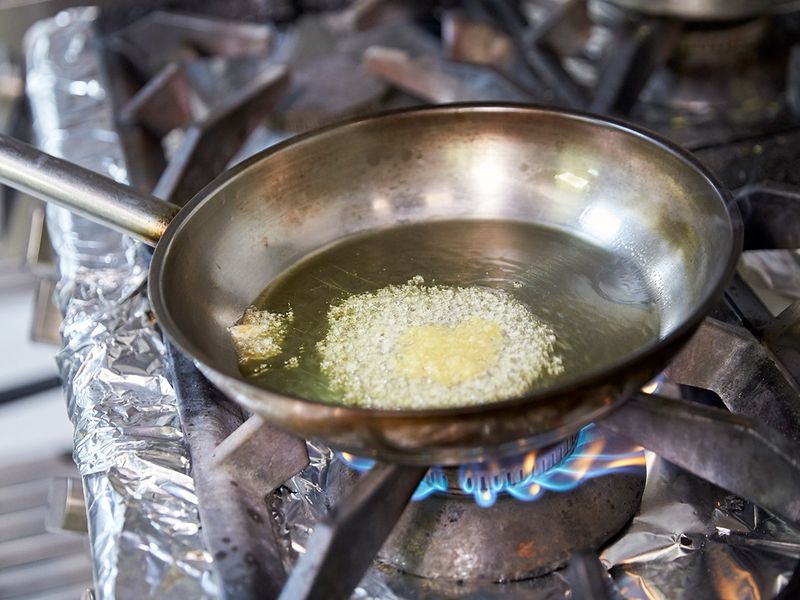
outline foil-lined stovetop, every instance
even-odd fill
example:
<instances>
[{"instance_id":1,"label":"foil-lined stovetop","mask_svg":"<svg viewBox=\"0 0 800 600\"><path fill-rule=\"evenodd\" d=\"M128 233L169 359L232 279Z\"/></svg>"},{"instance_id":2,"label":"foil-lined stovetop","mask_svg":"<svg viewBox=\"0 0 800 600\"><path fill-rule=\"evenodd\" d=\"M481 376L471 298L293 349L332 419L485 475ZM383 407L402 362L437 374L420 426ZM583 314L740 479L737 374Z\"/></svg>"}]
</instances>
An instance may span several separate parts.
<instances>
[{"instance_id":1,"label":"foil-lined stovetop","mask_svg":"<svg viewBox=\"0 0 800 600\"><path fill-rule=\"evenodd\" d=\"M66 314L62 332L65 344L58 361L66 384L68 408L75 427L75 456L84 477L91 522L97 597L218 597L213 558L203 547L187 454L176 415L175 397L164 366L164 346L149 313L143 285L148 257L132 241L56 209L48 209L48 219L60 261L59 301ZM788 580L800 554L800 535L771 515L649 454L647 464L647 482L639 513L616 541L603 549L602 556L622 598L648 598L660 595L681 598L772 597ZM94 10L71 10L38 25L28 36L28 88L40 147L125 181L126 167L114 129L106 82L100 72ZM330 507L329 483L333 454L329 449L309 444L310 466L284 484L269 498L289 569L301 552L315 523ZM569 589L561 572L514 584L493 585L427 581L374 567L354 595L363 598L460 597L562 597ZM239 158L286 135L285 130L262 128ZM493 79L487 84L479 78L469 93L519 93ZM300 44L322 28L312 20L306 21L293 43ZM452 73L453 65L433 62L437 73ZM354 35L344 53L367 43ZM426 37L408 25L406 40ZM392 42L375 35L371 44ZM417 100L395 97L394 102L409 103Z\"/></svg>"}]
</instances>

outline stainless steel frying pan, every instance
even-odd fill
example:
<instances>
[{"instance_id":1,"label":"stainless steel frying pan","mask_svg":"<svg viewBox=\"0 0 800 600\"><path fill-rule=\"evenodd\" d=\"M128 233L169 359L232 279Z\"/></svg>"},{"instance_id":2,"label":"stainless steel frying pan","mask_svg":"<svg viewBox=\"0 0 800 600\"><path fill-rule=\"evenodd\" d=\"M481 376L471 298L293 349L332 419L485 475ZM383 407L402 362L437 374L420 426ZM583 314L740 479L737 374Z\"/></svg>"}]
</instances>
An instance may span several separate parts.
<instances>
[{"instance_id":1,"label":"stainless steel frying pan","mask_svg":"<svg viewBox=\"0 0 800 600\"><path fill-rule=\"evenodd\" d=\"M355 454L410 464L457 464L550 443L609 412L665 367L717 300L733 269L741 247L741 223L729 196L693 157L670 143L628 125L584 114L509 105L455 105L396 112L355 120L295 138L259 154L215 180L181 209L42 153L10 138L0 140L0 181L128 233L155 246L148 289L158 322L170 339L195 360L202 372L227 395L279 426ZM417 411L378 411L317 403L260 389L241 376L227 331L270 280L309 252L349 234L395 224L449 218L497 218L548 224L635 256L653 281L659 281L658 298L663 331L662 338L597 371L577 374L556 387L511 400L464 409ZM613 216L614 228L586 227L586 211ZM483 187L481 202L476 201L475 179L491 177L494 185ZM586 173L592 173L591 186L574 185ZM447 191L448 202L431 201Z\"/></svg>"}]
</instances>

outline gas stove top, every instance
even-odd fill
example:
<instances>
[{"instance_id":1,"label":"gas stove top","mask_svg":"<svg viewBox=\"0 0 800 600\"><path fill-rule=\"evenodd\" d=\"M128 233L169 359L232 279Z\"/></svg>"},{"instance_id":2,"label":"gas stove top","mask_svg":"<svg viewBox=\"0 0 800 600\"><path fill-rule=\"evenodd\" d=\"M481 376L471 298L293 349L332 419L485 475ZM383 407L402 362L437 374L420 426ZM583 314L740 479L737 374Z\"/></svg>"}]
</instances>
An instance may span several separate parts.
<instances>
[{"instance_id":1,"label":"gas stove top","mask_svg":"<svg viewBox=\"0 0 800 600\"><path fill-rule=\"evenodd\" d=\"M98 237L98 229L57 209L47 209L62 273L59 298L66 315L61 367L76 433L75 456L84 477L94 550L96 597L123 595L122 589L166 597L179 593L195 597L372 598L610 597L790 597L800 553L800 512L794 499L800 489L800 468L792 451L800 441L800 365L797 360L799 277L793 250L798 244L798 147L797 15L759 12L680 20L668 11L637 12L641 3L561 1L407 3L365 0L353 2L239 2L118 4L100 11L73 10L41 24L28 35L28 89L39 145L181 205L228 166L291 135L353 115L428 102L474 101L532 102L597 112L631 120L690 148L734 191L744 212L746 249L770 254L752 254L720 303L676 361L625 410L545 448L502 460L445 468L379 464L293 437L247 415L217 392L181 353L165 344L148 316L143 286L148 253L120 237ZM771 286L770 310L747 282Z\"/></svg>"}]
</instances>

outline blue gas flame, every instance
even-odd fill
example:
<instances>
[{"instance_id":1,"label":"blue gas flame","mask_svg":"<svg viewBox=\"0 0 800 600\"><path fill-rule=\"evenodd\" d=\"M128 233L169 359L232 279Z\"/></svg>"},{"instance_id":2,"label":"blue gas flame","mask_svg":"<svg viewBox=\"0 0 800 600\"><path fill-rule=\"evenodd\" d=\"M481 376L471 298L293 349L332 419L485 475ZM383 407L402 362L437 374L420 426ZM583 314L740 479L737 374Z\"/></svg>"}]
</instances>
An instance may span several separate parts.
<instances>
[{"instance_id":1,"label":"blue gas flame","mask_svg":"<svg viewBox=\"0 0 800 600\"><path fill-rule=\"evenodd\" d=\"M645 467L645 456L642 448L611 434L594 425L589 425L580 432L574 451L559 464L543 473L529 475L520 481L511 483L501 478L492 478L482 486L474 478L467 475L468 469L462 468L459 472L459 487L466 493L472 495L479 506L487 508L495 503L499 495L505 493L519 500L530 501L537 499L546 491L563 492L574 489L589 479L614 473L624 472L641 473ZM420 484L412 497L413 500L421 500L437 492L446 492L448 483L444 470L435 466ZM339 453L342 460L350 467L360 471L369 470L374 464L373 460L354 457L346 453ZM535 450L521 459L532 464L535 459Z\"/></svg>"},{"instance_id":2,"label":"blue gas flame","mask_svg":"<svg viewBox=\"0 0 800 600\"><path fill-rule=\"evenodd\" d=\"M478 505L485 508L491 507L503 492L521 501L534 501L545 492L564 492L574 489L590 479L610 474L623 472L644 475L646 460L643 448L620 437L607 432L593 423L581 429L573 452L557 465L543 473L533 474L537 451L532 451L521 458L521 464L528 466L523 471L530 474L518 481L511 482L500 477L482 478L479 482L469 474L475 470L465 466L459 470L458 484L462 491L473 496ZM441 467L433 467L421 482L411 500L422 500L438 492L446 492L448 487L447 476ZM375 460L356 457L346 452L336 453L350 467L361 472L371 469L375 464ZM641 390L649 394L658 391L667 379L662 373Z\"/></svg>"}]
</instances>

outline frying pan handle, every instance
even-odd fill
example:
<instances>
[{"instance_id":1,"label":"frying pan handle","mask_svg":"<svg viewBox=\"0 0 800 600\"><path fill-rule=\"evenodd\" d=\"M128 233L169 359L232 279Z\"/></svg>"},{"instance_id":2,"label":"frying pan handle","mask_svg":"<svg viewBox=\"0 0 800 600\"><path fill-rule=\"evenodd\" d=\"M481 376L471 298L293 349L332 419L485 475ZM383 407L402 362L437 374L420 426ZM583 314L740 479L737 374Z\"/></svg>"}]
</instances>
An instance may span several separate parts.
<instances>
[{"instance_id":1,"label":"frying pan handle","mask_svg":"<svg viewBox=\"0 0 800 600\"><path fill-rule=\"evenodd\" d=\"M150 245L155 245L179 209L174 205L148 195L96 173L45 153L25 143L5 135L0 135L0 182L44 200L59 205L87 218L132 236Z\"/></svg>"}]
</instances>

